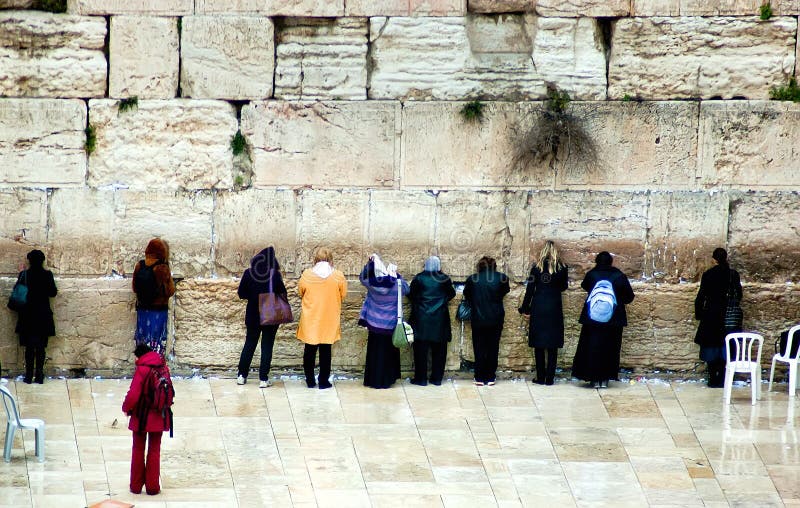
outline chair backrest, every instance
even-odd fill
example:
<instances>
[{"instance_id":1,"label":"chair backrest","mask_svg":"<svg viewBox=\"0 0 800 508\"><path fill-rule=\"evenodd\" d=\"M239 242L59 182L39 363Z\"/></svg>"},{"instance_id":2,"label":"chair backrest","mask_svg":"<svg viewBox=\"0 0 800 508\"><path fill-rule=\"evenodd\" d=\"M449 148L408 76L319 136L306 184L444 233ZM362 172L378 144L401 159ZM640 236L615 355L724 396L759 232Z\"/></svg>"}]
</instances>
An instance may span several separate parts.
<instances>
[{"instance_id":1,"label":"chair backrest","mask_svg":"<svg viewBox=\"0 0 800 508\"><path fill-rule=\"evenodd\" d=\"M725 338L726 344L726 357L728 364L732 366L735 370L739 368L749 371L751 363L755 363L760 364L764 337L759 334L748 332L729 333ZM756 347L754 352L754 345Z\"/></svg>"},{"instance_id":2,"label":"chair backrest","mask_svg":"<svg viewBox=\"0 0 800 508\"><path fill-rule=\"evenodd\" d=\"M795 325L789 329L786 347L784 357L796 359L796 358L800 357L800 347L798 347L796 352L794 356L791 356L792 347L794 340L796 332L800 330L800 325ZM797 340L800 340L800 336L799 335Z\"/></svg>"},{"instance_id":3,"label":"chair backrest","mask_svg":"<svg viewBox=\"0 0 800 508\"><path fill-rule=\"evenodd\" d=\"M9 390L4 386L0 386L0 393L6 413L9 422L14 422L18 425L20 425L20 420L15 399Z\"/></svg>"}]
</instances>

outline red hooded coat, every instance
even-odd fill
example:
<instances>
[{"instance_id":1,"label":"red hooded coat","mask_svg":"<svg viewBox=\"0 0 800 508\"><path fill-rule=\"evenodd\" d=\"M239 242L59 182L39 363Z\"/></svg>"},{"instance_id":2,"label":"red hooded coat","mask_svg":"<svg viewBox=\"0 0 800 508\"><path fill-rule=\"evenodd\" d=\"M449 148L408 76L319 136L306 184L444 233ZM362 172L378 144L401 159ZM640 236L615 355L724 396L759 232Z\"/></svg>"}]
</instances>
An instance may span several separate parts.
<instances>
[{"instance_id":1,"label":"red hooded coat","mask_svg":"<svg viewBox=\"0 0 800 508\"><path fill-rule=\"evenodd\" d=\"M152 367L158 367L165 364L165 360L156 352L150 351L136 360L136 368L131 385L122 405L122 411L130 416L128 429L134 431L140 431L140 418L138 408L138 404L143 392L145 380L149 374ZM144 431L149 432L153 432L166 431L170 430L170 419L162 416L158 410L149 410Z\"/></svg>"}]
</instances>

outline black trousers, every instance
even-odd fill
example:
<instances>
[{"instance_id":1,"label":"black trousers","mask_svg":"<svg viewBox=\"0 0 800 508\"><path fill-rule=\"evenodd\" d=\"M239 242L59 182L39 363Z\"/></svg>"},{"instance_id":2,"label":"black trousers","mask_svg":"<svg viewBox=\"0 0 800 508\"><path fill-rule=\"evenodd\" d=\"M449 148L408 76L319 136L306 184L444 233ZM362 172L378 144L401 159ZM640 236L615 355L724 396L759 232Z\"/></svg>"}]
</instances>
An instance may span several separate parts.
<instances>
[{"instance_id":1,"label":"black trousers","mask_svg":"<svg viewBox=\"0 0 800 508\"><path fill-rule=\"evenodd\" d=\"M431 372L429 380L434 384L441 384L443 378L448 344L446 341L440 342L414 341L413 345L415 372L414 381L423 382L428 378L427 374L428 368L428 357L429 351L431 358Z\"/></svg>"},{"instance_id":2,"label":"black trousers","mask_svg":"<svg viewBox=\"0 0 800 508\"><path fill-rule=\"evenodd\" d=\"M316 345L306 344L304 349L303 360L303 368L307 383L310 387L315 385L314 374L314 370L317 351L319 349L319 381L321 386L328 385L331 371L331 344L322 344Z\"/></svg>"},{"instance_id":3,"label":"black trousers","mask_svg":"<svg viewBox=\"0 0 800 508\"><path fill-rule=\"evenodd\" d=\"M247 326L246 339L240 357L237 374L247 378L254 353L260 337L261 337L261 352L259 370L259 381L268 381L272 357L275 338L279 325L266 325L255 327Z\"/></svg>"},{"instance_id":4,"label":"black trousers","mask_svg":"<svg viewBox=\"0 0 800 508\"><path fill-rule=\"evenodd\" d=\"M472 340L475 359L474 373L476 381L486 383L496 381L496 372L498 363L499 343L502 331L502 325L478 326L472 324Z\"/></svg>"},{"instance_id":5,"label":"black trousers","mask_svg":"<svg viewBox=\"0 0 800 508\"><path fill-rule=\"evenodd\" d=\"M707 362L708 370L708 381L707 383L709 387L723 387L726 367L726 360L721 361Z\"/></svg>"},{"instance_id":6,"label":"black trousers","mask_svg":"<svg viewBox=\"0 0 800 508\"><path fill-rule=\"evenodd\" d=\"M37 382L43 381L43 370L46 354L45 347L41 345L37 346L29 346L25 347L25 378L29 383L34 377L34 369L35 371L35 378Z\"/></svg>"},{"instance_id":7,"label":"black trousers","mask_svg":"<svg viewBox=\"0 0 800 508\"><path fill-rule=\"evenodd\" d=\"M536 382L541 383L553 383L554 379L557 361L557 354L558 348L542 348L536 347L534 350L536 369Z\"/></svg>"}]
</instances>

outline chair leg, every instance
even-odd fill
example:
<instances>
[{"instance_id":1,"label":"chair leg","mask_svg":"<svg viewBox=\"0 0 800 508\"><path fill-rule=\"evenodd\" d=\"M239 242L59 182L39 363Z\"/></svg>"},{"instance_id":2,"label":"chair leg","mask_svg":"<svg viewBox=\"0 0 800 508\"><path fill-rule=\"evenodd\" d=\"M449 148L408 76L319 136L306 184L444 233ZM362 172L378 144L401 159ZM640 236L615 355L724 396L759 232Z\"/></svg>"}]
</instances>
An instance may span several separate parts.
<instances>
[{"instance_id":1,"label":"chair leg","mask_svg":"<svg viewBox=\"0 0 800 508\"><path fill-rule=\"evenodd\" d=\"M732 388L733 377L734 373L731 367L726 367L725 371L724 390L724 399L726 404L730 404Z\"/></svg>"},{"instance_id":2,"label":"chair leg","mask_svg":"<svg viewBox=\"0 0 800 508\"><path fill-rule=\"evenodd\" d=\"M44 451L45 435L45 431L44 427L35 429L35 452L38 462L44 462Z\"/></svg>"},{"instance_id":3,"label":"chair leg","mask_svg":"<svg viewBox=\"0 0 800 508\"><path fill-rule=\"evenodd\" d=\"M16 427L9 422L7 424L5 441L4 448L4 458L5 462L10 462L11 458L11 453Z\"/></svg>"},{"instance_id":4,"label":"chair leg","mask_svg":"<svg viewBox=\"0 0 800 508\"><path fill-rule=\"evenodd\" d=\"M757 401L758 397L758 376L756 368L751 368L750 376L751 388L751 405L755 405Z\"/></svg>"},{"instance_id":5,"label":"chair leg","mask_svg":"<svg viewBox=\"0 0 800 508\"><path fill-rule=\"evenodd\" d=\"M797 363L793 362L789 364L789 397L795 397L797 377Z\"/></svg>"},{"instance_id":6,"label":"chair leg","mask_svg":"<svg viewBox=\"0 0 800 508\"><path fill-rule=\"evenodd\" d=\"M774 373L776 364L776 358L773 357L770 372L768 391L771 391L772 386L774 377Z\"/></svg>"}]
</instances>

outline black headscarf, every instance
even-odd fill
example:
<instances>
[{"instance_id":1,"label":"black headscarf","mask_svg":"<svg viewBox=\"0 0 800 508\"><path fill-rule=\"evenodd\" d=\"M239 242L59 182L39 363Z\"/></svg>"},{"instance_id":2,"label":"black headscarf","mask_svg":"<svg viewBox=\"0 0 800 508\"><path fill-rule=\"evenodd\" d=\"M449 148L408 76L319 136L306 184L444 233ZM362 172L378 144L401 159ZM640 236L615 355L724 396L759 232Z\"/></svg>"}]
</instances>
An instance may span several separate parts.
<instances>
[{"instance_id":1,"label":"black headscarf","mask_svg":"<svg viewBox=\"0 0 800 508\"><path fill-rule=\"evenodd\" d=\"M270 273L273 270L279 270L280 268L279 264L275 256L274 248L271 246L264 249L251 259L250 271L253 278L258 281L265 281L269 279Z\"/></svg>"}]
</instances>

